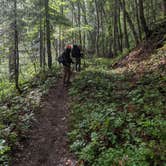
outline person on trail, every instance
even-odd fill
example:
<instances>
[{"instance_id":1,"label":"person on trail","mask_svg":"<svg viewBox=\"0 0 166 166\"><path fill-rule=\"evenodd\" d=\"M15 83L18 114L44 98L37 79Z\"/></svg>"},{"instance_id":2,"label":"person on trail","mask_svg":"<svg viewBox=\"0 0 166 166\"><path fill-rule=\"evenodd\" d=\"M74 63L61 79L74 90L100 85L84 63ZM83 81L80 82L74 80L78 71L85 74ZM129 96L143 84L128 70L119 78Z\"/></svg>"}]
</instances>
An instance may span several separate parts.
<instances>
[{"instance_id":1,"label":"person on trail","mask_svg":"<svg viewBox=\"0 0 166 166\"><path fill-rule=\"evenodd\" d=\"M62 63L64 68L64 76L63 81L64 85L68 85L70 84L71 70L71 65L73 62L70 56L71 52L71 47L72 46L68 45L62 54L58 59L59 63Z\"/></svg>"},{"instance_id":2,"label":"person on trail","mask_svg":"<svg viewBox=\"0 0 166 166\"><path fill-rule=\"evenodd\" d=\"M80 47L77 45L73 45L72 53L72 57L76 58L75 59L75 67L76 71L81 71L81 60L82 56Z\"/></svg>"}]
</instances>

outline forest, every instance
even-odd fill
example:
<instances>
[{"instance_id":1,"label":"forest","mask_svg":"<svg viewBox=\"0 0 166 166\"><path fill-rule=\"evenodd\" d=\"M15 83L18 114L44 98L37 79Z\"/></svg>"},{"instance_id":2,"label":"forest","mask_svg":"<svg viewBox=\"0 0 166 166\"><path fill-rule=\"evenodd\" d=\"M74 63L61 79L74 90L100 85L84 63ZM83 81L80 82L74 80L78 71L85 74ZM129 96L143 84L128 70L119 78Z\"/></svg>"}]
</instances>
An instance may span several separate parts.
<instances>
[{"instance_id":1,"label":"forest","mask_svg":"<svg viewBox=\"0 0 166 166\"><path fill-rule=\"evenodd\" d=\"M0 166L125 166L164 166L166 162L166 121L165 117L166 103L166 0L0 0ZM74 71L78 59L70 54L73 64L68 68L58 62L60 57L66 48L71 48L71 53L75 45L78 45L82 54L80 59L81 71ZM67 71L68 71L71 75L71 83L67 86L62 85Z\"/></svg>"}]
</instances>

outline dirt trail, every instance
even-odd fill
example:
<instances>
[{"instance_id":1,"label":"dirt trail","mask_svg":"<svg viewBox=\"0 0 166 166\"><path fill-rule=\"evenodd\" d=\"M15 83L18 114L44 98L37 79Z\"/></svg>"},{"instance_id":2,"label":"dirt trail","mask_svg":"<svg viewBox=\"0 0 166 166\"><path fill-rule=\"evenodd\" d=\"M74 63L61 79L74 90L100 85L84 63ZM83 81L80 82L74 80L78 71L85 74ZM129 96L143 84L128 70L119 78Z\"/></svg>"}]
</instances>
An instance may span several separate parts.
<instances>
[{"instance_id":1,"label":"dirt trail","mask_svg":"<svg viewBox=\"0 0 166 166\"><path fill-rule=\"evenodd\" d=\"M12 164L12 166L64 166L66 165L66 161L69 160L70 161L69 166L75 166L76 164L73 155L70 154L68 146L67 132L68 130L68 119L69 111L67 105L67 89L63 87L62 82L63 81L59 80L56 86L51 88L49 91L48 96L45 97L42 103L41 109L38 114L37 117L37 123L36 127L34 127L30 133L30 137L26 147L25 146L24 150L22 154L20 154L19 159Z\"/></svg>"}]
</instances>

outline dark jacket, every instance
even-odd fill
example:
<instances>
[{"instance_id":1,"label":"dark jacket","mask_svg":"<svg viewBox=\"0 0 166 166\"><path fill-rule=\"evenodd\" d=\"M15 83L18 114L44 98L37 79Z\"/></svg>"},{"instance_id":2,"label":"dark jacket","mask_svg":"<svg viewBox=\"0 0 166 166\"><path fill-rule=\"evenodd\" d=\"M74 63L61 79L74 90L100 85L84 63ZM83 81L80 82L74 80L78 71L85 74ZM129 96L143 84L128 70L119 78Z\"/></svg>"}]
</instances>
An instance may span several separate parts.
<instances>
[{"instance_id":1,"label":"dark jacket","mask_svg":"<svg viewBox=\"0 0 166 166\"><path fill-rule=\"evenodd\" d=\"M80 48L76 45L73 45L72 53L72 57L77 58L81 58L81 52Z\"/></svg>"},{"instance_id":2,"label":"dark jacket","mask_svg":"<svg viewBox=\"0 0 166 166\"><path fill-rule=\"evenodd\" d=\"M70 67L71 63L73 63L73 62L70 56L71 50L72 49L66 49L63 53L62 55L64 60L62 64L67 67Z\"/></svg>"}]
</instances>

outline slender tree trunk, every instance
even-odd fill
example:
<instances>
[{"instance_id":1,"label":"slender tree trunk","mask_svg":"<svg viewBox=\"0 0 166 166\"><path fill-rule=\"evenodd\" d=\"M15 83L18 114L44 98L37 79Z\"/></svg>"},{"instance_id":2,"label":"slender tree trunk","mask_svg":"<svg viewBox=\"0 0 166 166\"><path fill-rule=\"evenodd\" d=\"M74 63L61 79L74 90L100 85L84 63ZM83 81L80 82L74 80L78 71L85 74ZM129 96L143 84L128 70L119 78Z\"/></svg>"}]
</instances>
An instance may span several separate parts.
<instances>
[{"instance_id":1,"label":"slender tree trunk","mask_svg":"<svg viewBox=\"0 0 166 166\"><path fill-rule=\"evenodd\" d=\"M46 61L46 23L44 19L44 28L43 33L44 31L43 36L43 57L42 55L43 59L43 61L42 59L43 63L44 67L43 65L45 71Z\"/></svg>"},{"instance_id":2,"label":"slender tree trunk","mask_svg":"<svg viewBox=\"0 0 166 166\"><path fill-rule=\"evenodd\" d=\"M135 6L136 12L135 10L136 14L136 18L138 30L138 33L140 41L142 40L142 34L140 22L139 13L138 4L138 0L135 0Z\"/></svg>"},{"instance_id":3,"label":"slender tree trunk","mask_svg":"<svg viewBox=\"0 0 166 166\"><path fill-rule=\"evenodd\" d=\"M12 81L13 81L15 76L14 77L15 73L14 75L15 71L15 57L12 55L14 55L13 42L12 45L9 49L9 80ZM11 37L13 35L12 33Z\"/></svg>"},{"instance_id":4,"label":"slender tree trunk","mask_svg":"<svg viewBox=\"0 0 166 166\"><path fill-rule=\"evenodd\" d=\"M109 57L111 57L112 58L114 54L112 50L113 42L112 37L111 35L109 42Z\"/></svg>"},{"instance_id":5,"label":"slender tree trunk","mask_svg":"<svg viewBox=\"0 0 166 166\"><path fill-rule=\"evenodd\" d=\"M126 16L127 21L133 34L136 44L140 43L139 42L138 35L136 31L133 23L130 17L128 12L127 11L125 7L122 3L121 0L119 0L120 4L121 7Z\"/></svg>"},{"instance_id":6,"label":"slender tree trunk","mask_svg":"<svg viewBox=\"0 0 166 166\"><path fill-rule=\"evenodd\" d=\"M71 5L72 5L72 10L73 10L73 28L75 24L78 25L79 23L78 24L77 13L75 12L76 11L75 6L73 2L71 2ZM73 32L73 43L75 43L76 44L77 43L77 34L75 32ZM76 23L74 24L74 23Z\"/></svg>"},{"instance_id":7,"label":"slender tree trunk","mask_svg":"<svg viewBox=\"0 0 166 166\"><path fill-rule=\"evenodd\" d=\"M8 54L9 62L9 80L12 82L15 78L15 63L14 48L14 42L13 38L14 34L14 23L13 21L10 25L10 30L11 28L10 35L12 37L11 44L9 48L9 56ZM13 32L12 30L13 28Z\"/></svg>"},{"instance_id":8,"label":"slender tree trunk","mask_svg":"<svg viewBox=\"0 0 166 166\"><path fill-rule=\"evenodd\" d=\"M18 34L17 19L17 0L14 0L14 49L15 65L15 85L17 90L20 91L19 84L19 58L18 43Z\"/></svg>"},{"instance_id":9,"label":"slender tree trunk","mask_svg":"<svg viewBox=\"0 0 166 166\"><path fill-rule=\"evenodd\" d=\"M79 43L82 47L82 40L81 27L81 12L80 1L77 2L78 8L78 19L79 33Z\"/></svg>"},{"instance_id":10,"label":"slender tree trunk","mask_svg":"<svg viewBox=\"0 0 166 166\"><path fill-rule=\"evenodd\" d=\"M100 34L99 35L100 21L100 17L99 19L100 15L99 17L99 11L98 4L97 0L95 0L96 16L97 24L96 37L96 55L99 56L99 36Z\"/></svg>"},{"instance_id":11,"label":"slender tree trunk","mask_svg":"<svg viewBox=\"0 0 166 166\"><path fill-rule=\"evenodd\" d=\"M49 10L49 0L45 0L45 9L46 23L46 32L47 36L46 34L47 38L47 47L48 61L48 66L50 70L52 66L52 61L51 46L50 31L50 25Z\"/></svg>"},{"instance_id":12,"label":"slender tree trunk","mask_svg":"<svg viewBox=\"0 0 166 166\"><path fill-rule=\"evenodd\" d=\"M41 22L40 25L40 66L42 69L43 65L43 33L41 25Z\"/></svg>"},{"instance_id":13,"label":"slender tree trunk","mask_svg":"<svg viewBox=\"0 0 166 166\"><path fill-rule=\"evenodd\" d=\"M129 42L127 28L126 18L126 14L123 10L123 18L124 32L124 44L125 48L129 49L130 45L129 47ZM125 0L123 0L123 4L125 8Z\"/></svg>"},{"instance_id":14,"label":"slender tree trunk","mask_svg":"<svg viewBox=\"0 0 166 166\"><path fill-rule=\"evenodd\" d=\"M156 7L155 9L156 4L156 0L151 0L152 8L151 6L152 10L152 14L151 12L152 15L153 21L155 24L156 20Z\"/></svg>"},{"instance_id":15,"label":"slender tree trunk","mask_svg":"<svg viewBox=\"0 0 166 166\"><path fill-rule=\"evenodd\" d=\"M62 38L61 29L61 25L59 25L58 29L59 27L59 55L62 51L62 44L61 39L62 41L61 36Z\"/></svg>"},{"instance_id":16,"label":"slender tree trunk","mask_svg":"<svg viewBox=\"0 0 166 166\"><path fill-rule=\"evenodd\" d=\"M164 17L166 17L166 0L163 0L163 6L162 4L163 7Z\"/></svg>"},{"instance_id":17,"label":"slender tree trunk","mask_svg":"<svg viewBox=\"0 0 166 166\"><path fill-rule=\"evenodd\" d=\"M74 11L72 9L72 28L74 28ZM74 38L74 32L72 30L72 39L73 45L75 43ZM73 8L73 3L72 6Z\"/></svg>"},{"instance_id":18,"label":"slender tree trunk","mask_svg":"<svg viewBox=\"0 0 166 166\"><path fill-rule=\"evenodd\" d=\"M114 55L117 55L118 51L120 51L120 48L119 35L118 20L118 1L116 0L114 2L114 37L113 38L114 42L113 40L114 51Z\"/></svg>"},{"instance_id":19,"label":"slender tree trunk","mask_svg":"<svg viewBox=\"0 0 166 166\"><path fill-rule=\"evenodd\" d=\"M143 30L145 34L146 38L148 38L150 34L150 31L148 27L145 19L144 12L143 0L139 0L139 10L141 23Z\"/></svg>"},{"instance_id":20,"label":"slender tree trunk","mask_svg":"<svg viewBox=\"0 0 166 166\"><path fill-rule=\"evenodd\" d=\"M61 41L60 39L61 43L61 49L63 50L65 46L65 42L63 38L64 35L63 26L60 26L61 32ZM64 8L62 4L61 9L61 14L63 17L64 13ZM65 0L61 0L63 4L64 1Z\"/></svg>"},{"instance_id":21,"label":"slender tree trunk","mask_svg":"<svg viewBox=\"0 0 166 166\"><path fill-rule=\"evenodd\" d=\"M118 31L119 29L118 35L119 33L118 38L119 51L122 52L123 50L123 43L122 45L123 41L122 43L123 39L122 29L121 22L121 14L119 2L118 3L118 22L119 26Z\"/></svg>"},{"instance_id":22,"label":"slender tree trunk","mask_svg":"<svg viewBox=\"0 0 166 166\"><path fill-rule=\"evenodd\" d=\"M83 0L83 5L80 7L82 7L82 11L84 14L83 13L84 22L87 26L89 24L87 18L87 9L86 2L85 1L87 0ZM87 44L87 40L88 36L92 35L91 34L90 30L89 32L84 32L84 51L85 49Z\"/></svg>"},{"instance_id":23,"label":"slender tree trunk","mask_svg":"<svg viewBox=\"0 0 166 166\"><path fill-rule=\"evenodd\" d=\"M42 20L41 7L41 0L40 1L40 31L39 29L40 33L40 66L42 69L43 65L43 33L42 24Z\"/></svg>"},{"instance_id":24,"label":"slender tree trunk","mask_svg":"<svg viewBox=\"0 0 166 166\"><path fill-rule=\"evenodd\" d=\"M105 44L105 37L104 28L105 30L104 25L104 19L101 19L101 26L102 34L101 32L102 37L101 35L102 39L102 55L105 56L105 49L106 51ZM103 13L101 9L101 18L103 18Z\"/></svg>"}]
</instances>

